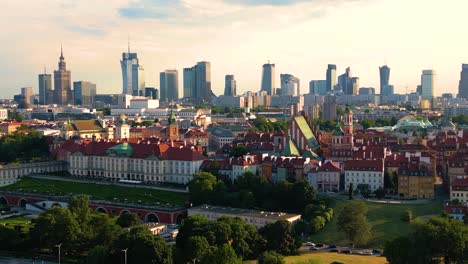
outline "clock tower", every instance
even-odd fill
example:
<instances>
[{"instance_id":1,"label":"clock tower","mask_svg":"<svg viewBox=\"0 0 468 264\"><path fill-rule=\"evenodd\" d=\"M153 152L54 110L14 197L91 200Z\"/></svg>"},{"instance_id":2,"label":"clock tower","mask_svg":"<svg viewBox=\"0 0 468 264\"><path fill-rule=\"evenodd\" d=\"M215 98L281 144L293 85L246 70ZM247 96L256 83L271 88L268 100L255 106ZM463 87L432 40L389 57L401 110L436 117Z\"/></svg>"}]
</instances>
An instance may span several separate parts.
<instances>
[{"instance_id":1,"label":"clock tower","mask_svg":"<svg viewBox=\"0 0 468 264\"><path fill-rule=\"evenodd\" d=\"M173 112L172 107L168 119L168 125L166 128L166 138L169 140L179 140L179 130L175 114Z\"/></svg>"}]
</instances>

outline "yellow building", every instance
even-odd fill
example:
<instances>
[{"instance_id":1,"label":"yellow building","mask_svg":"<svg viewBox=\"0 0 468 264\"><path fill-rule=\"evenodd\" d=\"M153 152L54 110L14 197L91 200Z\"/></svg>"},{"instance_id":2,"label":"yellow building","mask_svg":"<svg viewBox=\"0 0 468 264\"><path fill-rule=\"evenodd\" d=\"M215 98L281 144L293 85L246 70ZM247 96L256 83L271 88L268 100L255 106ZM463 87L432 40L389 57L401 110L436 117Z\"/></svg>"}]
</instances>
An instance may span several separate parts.
<instances>
[{"instance_id":1,"label":"yellow building","mask_svg":"<svg viewBox=\"0 0 468 264\"><path fill-rule=\"evenodd\" d=\"M429 163L422 162L413 160L407 166L401 167L398 171L398 193L405 197L412 198L434 198L435 171Z\"/></svg>"}]
</instances>

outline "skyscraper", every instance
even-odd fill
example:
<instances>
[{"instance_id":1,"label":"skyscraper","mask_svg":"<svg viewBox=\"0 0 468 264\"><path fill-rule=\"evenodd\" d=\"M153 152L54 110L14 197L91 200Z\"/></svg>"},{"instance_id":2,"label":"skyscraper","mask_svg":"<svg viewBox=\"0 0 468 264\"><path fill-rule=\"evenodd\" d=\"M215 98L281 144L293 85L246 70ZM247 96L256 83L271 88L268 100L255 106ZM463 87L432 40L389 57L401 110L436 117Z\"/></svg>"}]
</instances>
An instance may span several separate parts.
<instances>
[{"instance_id":1,"label":"skyscraper","mask_svg":"<svg viewBox=\"0 0 468 264\"><path fill-rule=\"evenodd\" d=\"M52 92L52 85L51 81L52 79L52 75L46 73L45 69L44 68L44 73L38 75L39 85L38 84L39 90L39 104L44 105L46 105L50 103L48 102L52 102L51 97L48 101L48 92L49 94L51 90Z\"/></svg>"},{"instance_id":2,"label":"skyscraper","mask_svg":"<svg viewBox=\"0 0 468 264\"><path fill-rule=\"evenodd\" d=\"M338 77L338 84L345 95L353 95L357 94L357 92L359 84L359 78L355 77L353 79L352 74L350 69L351 68L347 67L345 73L343 74Z\"/></svg>"},{"instance_id":3,"label":"skyscraper","mask_svg":"<svg viewBox=\"0 0 468 264\"><path fill-rule=\"evenodd\" d=\"M169 101L167 102L175 101L179 99L178 86L178 71L176 70L167 70L165 71L160 73L160 91L161 95L160 100L163 101Z\"/></svg>"},{"instance_id":4,"label":"skyscraper","mask_svg":"<svg viewBox=\"0 0 468 264\"><path fill-rule=\"evenodd\" d=\"M96 95L96 84L90 82L84 81L76 81L78 82L73 82L74 102L75 105L88 106L92 106L94 103L94 99Z\"/></svg>"},{"instance_id":5,"label":"skyscraper","mask_svg":"<svg viewBox=\"0 0 468 264\"><path fill-rule=\"evenodd\" d=\"M54 103L61 105L65 105L72 102L72 97L73 97L71 89L71 72L66 70L66 65L63 54L63 49L61 49L61 54L60 59L58 65L58 70L54 71Z\"/></svg>"},{"instance_id":6,"label":"skyscraper","mask_svg":"<svg viewBox=\"0 0 468 264\"><path fill-rule=\"evenodd\" d=\"M186 98L191 98L195 97L195 67L191 67L193 68L184 68L183 71L183 96Z\"/></svg>"},{"instance_id":7,"label":"skyscraper","mask_svg":"<svg viewBox=\"0 0 468 264\"><path fill-rule=\"evenodd\" d=\"M462 71L461 71L459 84L458 91L458 97L468 99L468 64L462 64Z\"/></svg>"},{"instance_id":8,"label":"skyscraper","mask_svg":"<svg viewBox=\"0 0 468 264\"><path fill-rule=\"evenodd\" d=\"M157 88L151 87L145 87L145 94L144 96L150 99L159 99L159 90Z\"/></svg>"},{"instance_id":9,"label":"skyscraper","mask_svg":"<svg viewBox=\"0 0 468 264\"><path fill-rule=\"evenodd\" d=\"M329 119L334 120L336 119L336 111L337 105L336 100L336 96L332 95L327 95L326 97L325 95L324 101L322 114L322 118L325 120Z\"/></svg>"},{"instance_id":10,"label":"skyscraper","mask_svg":"<svg viewBox=\"0 0 468 264\"><path fill-rule=\"evenodd\" d=\"M210 62L202 61L203 62L198 62L195 67L195 98L199 101L211 102L212 91L211 88L211 66Z\"/></svg>"},{"instance_id":11,"label":"skyscraper","mask_svg":"<svg viewBox=\"0 0 468 264\"><path fill-rule=\"evenodd\" d=\"M434 98L434 94L436 78L436 74L435 70L424 70L422 71L421 80L421 91L422 99L428 100L432 100Z\"/></svg>"},{"instance_id":12,"label":"skyscraper","mask_svg":"<svg viewBox=\"0 0 468 264\"><path fill-rule=\"evenodd\" d=\"M326 71L327 92L329 92L333 91L334 87L336 84L336 65L332 64L328 64L327 73Z\"/></svg>"},{"instance_id":13,"label":"skyscraper","mask_svg":"<svg viewBox=\"0 0 468 264\"><path fill-rule=\"evenodd\" d=\"M143 95L145 85L144 68L139 65L139 61L137 53L130 53L130 46L128 46L128 53L122 53L122 59L120 62L122 71L123 85L123 94L138 95Z\"/></svg>"},{"instance_id":14,"label":"skyscraper","mask_svg":"<svg viewBox=\"0 0 468 264\"><path fill-rule=\"evenodd\" d=\"M383 65L385 66L379 67L380 83L380 94L383 95L383 90L385 86L389 85L390 69L387 65Z\"/></svg>"},{"instance_id":15,"label":"skyscraper","mask_svg":"<svg viewBox=\"0 0 468 264\"><path fill-rule=\"evenodd\" d=\"M261 91L265 91L270 95L274 95L275 93L275 64L272 64L268 63L263 65L262 76L261 87Z\"/></svg>"},{"instance_id":16,"label":"skyscraper","mask_svg":"<svg viewBox=\"0 0 468 264\"><path fill-rule=\"evenodd\" d=\"M309 83L309 92L310 94L321 95L325 95L327 90L327 84L326 80L311 80Z\"/></svg>"},{"instance_id":17,"label":"skyscraper","mask_svg":"<svg viewBox=\"0 0 468 264\"><path fill-rule=\"evenodd\" d=\"M234 75L226 75L225 78L225 86L224 95L227 96L235 96L236 94L236 81L234 77Z\"/></svg>"},{"instance_id":18,"label":"skyscraper","mask_svg":"<svg viewBox=\"0 0 468 264\"><path fill-rule=\"evenodd\" d=\"M281 96L288 95L296 96L300 95L300 80L296 77L290 74L280 74L281 84Z\"/></svg>"},{"instance_id":19,"label":"skyscraper","mask_svg":"<svg viewBox=\"0 0 468 264\"><path fill-rule=\"evenodd\" d=\"M31 87L22 87L21 90L21 101L24 105L24 108L30 107L30 105L34 103L34 97L33 88Z\"/></svg>"}]
</instances>

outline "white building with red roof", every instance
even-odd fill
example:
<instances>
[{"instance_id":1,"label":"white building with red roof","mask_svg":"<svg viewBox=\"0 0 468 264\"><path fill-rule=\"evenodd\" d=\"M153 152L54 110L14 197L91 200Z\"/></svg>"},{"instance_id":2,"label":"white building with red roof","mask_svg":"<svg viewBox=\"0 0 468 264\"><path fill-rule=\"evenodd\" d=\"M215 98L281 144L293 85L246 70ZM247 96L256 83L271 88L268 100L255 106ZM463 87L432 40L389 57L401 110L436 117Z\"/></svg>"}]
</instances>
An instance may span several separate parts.
<instances>
[{"instance_id":1,"label":"white building with red roof","mask_svg":"<svg viewBox=\"0 0 468 264\"><path fill-rule=\"evenodd\" d=\"M457 200L461 202L464 206L468 206L468 178L464 178L460 179L456 179L451 183L450 188L450 200Z\"/></svg>"},{"instance_id":2,"label":"white building with red roof","mask_svg":"<svg viewBox=\"0 0 468 264\"><path fill-rule=\"evenodd\" d=\"M352 183L355 190L362 186L367 186L370 192L371 190L372 192L384 187L384 162L383 158L378 160L349 160L345 162L344 170L345 174L345 188L349 189L350 184Z\"/></svg>"}]
</instances>

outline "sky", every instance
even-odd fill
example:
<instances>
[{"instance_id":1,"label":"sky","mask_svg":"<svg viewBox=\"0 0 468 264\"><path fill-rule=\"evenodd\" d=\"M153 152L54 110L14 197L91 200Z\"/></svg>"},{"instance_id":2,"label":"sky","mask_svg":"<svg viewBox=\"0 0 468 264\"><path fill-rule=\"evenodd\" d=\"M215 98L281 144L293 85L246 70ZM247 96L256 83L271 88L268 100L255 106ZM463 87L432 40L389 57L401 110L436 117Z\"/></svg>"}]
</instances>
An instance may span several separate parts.
<instances>
[{"instance_id":1,"label":"sky","mask_svg":"<svg viewBox=\"0 0 468 264\"><path fill-rule=\"evenodd\" d=\"M467 0L202 0L3 0L0 36L0 98L10 98L19 92L21 87L31 86L38 92L38 74L46 69L49 73L56 69L62 43L67 67L71 72L73 81L90 81L97 84L98 93L121 93L122 81L119 59L126 50L129 38L131 51L138 53L141 65L145 68L146 87L159 87L159 72L168 69L179 69L179 94L182 95L182 68L194 66L198 61L211 61L213 92L218 95L223 93L225 74L235 74L238 93L260 90L262 65L269 61L276 64L276 82L279 87L279 73L290 73L301 79L301 93L308 93L308 81L324 79L327 65L336 63L338 74L342 74L347 66L351 67L353 76L359 77L361 87L379 87L378 67L386 63L391 69L390 82L398 93L415 91L423 69L434 69L437 73L435 93L456 92L462 63L468 62L468 36L466 32Z\"/></svg>"}]
</instances>

